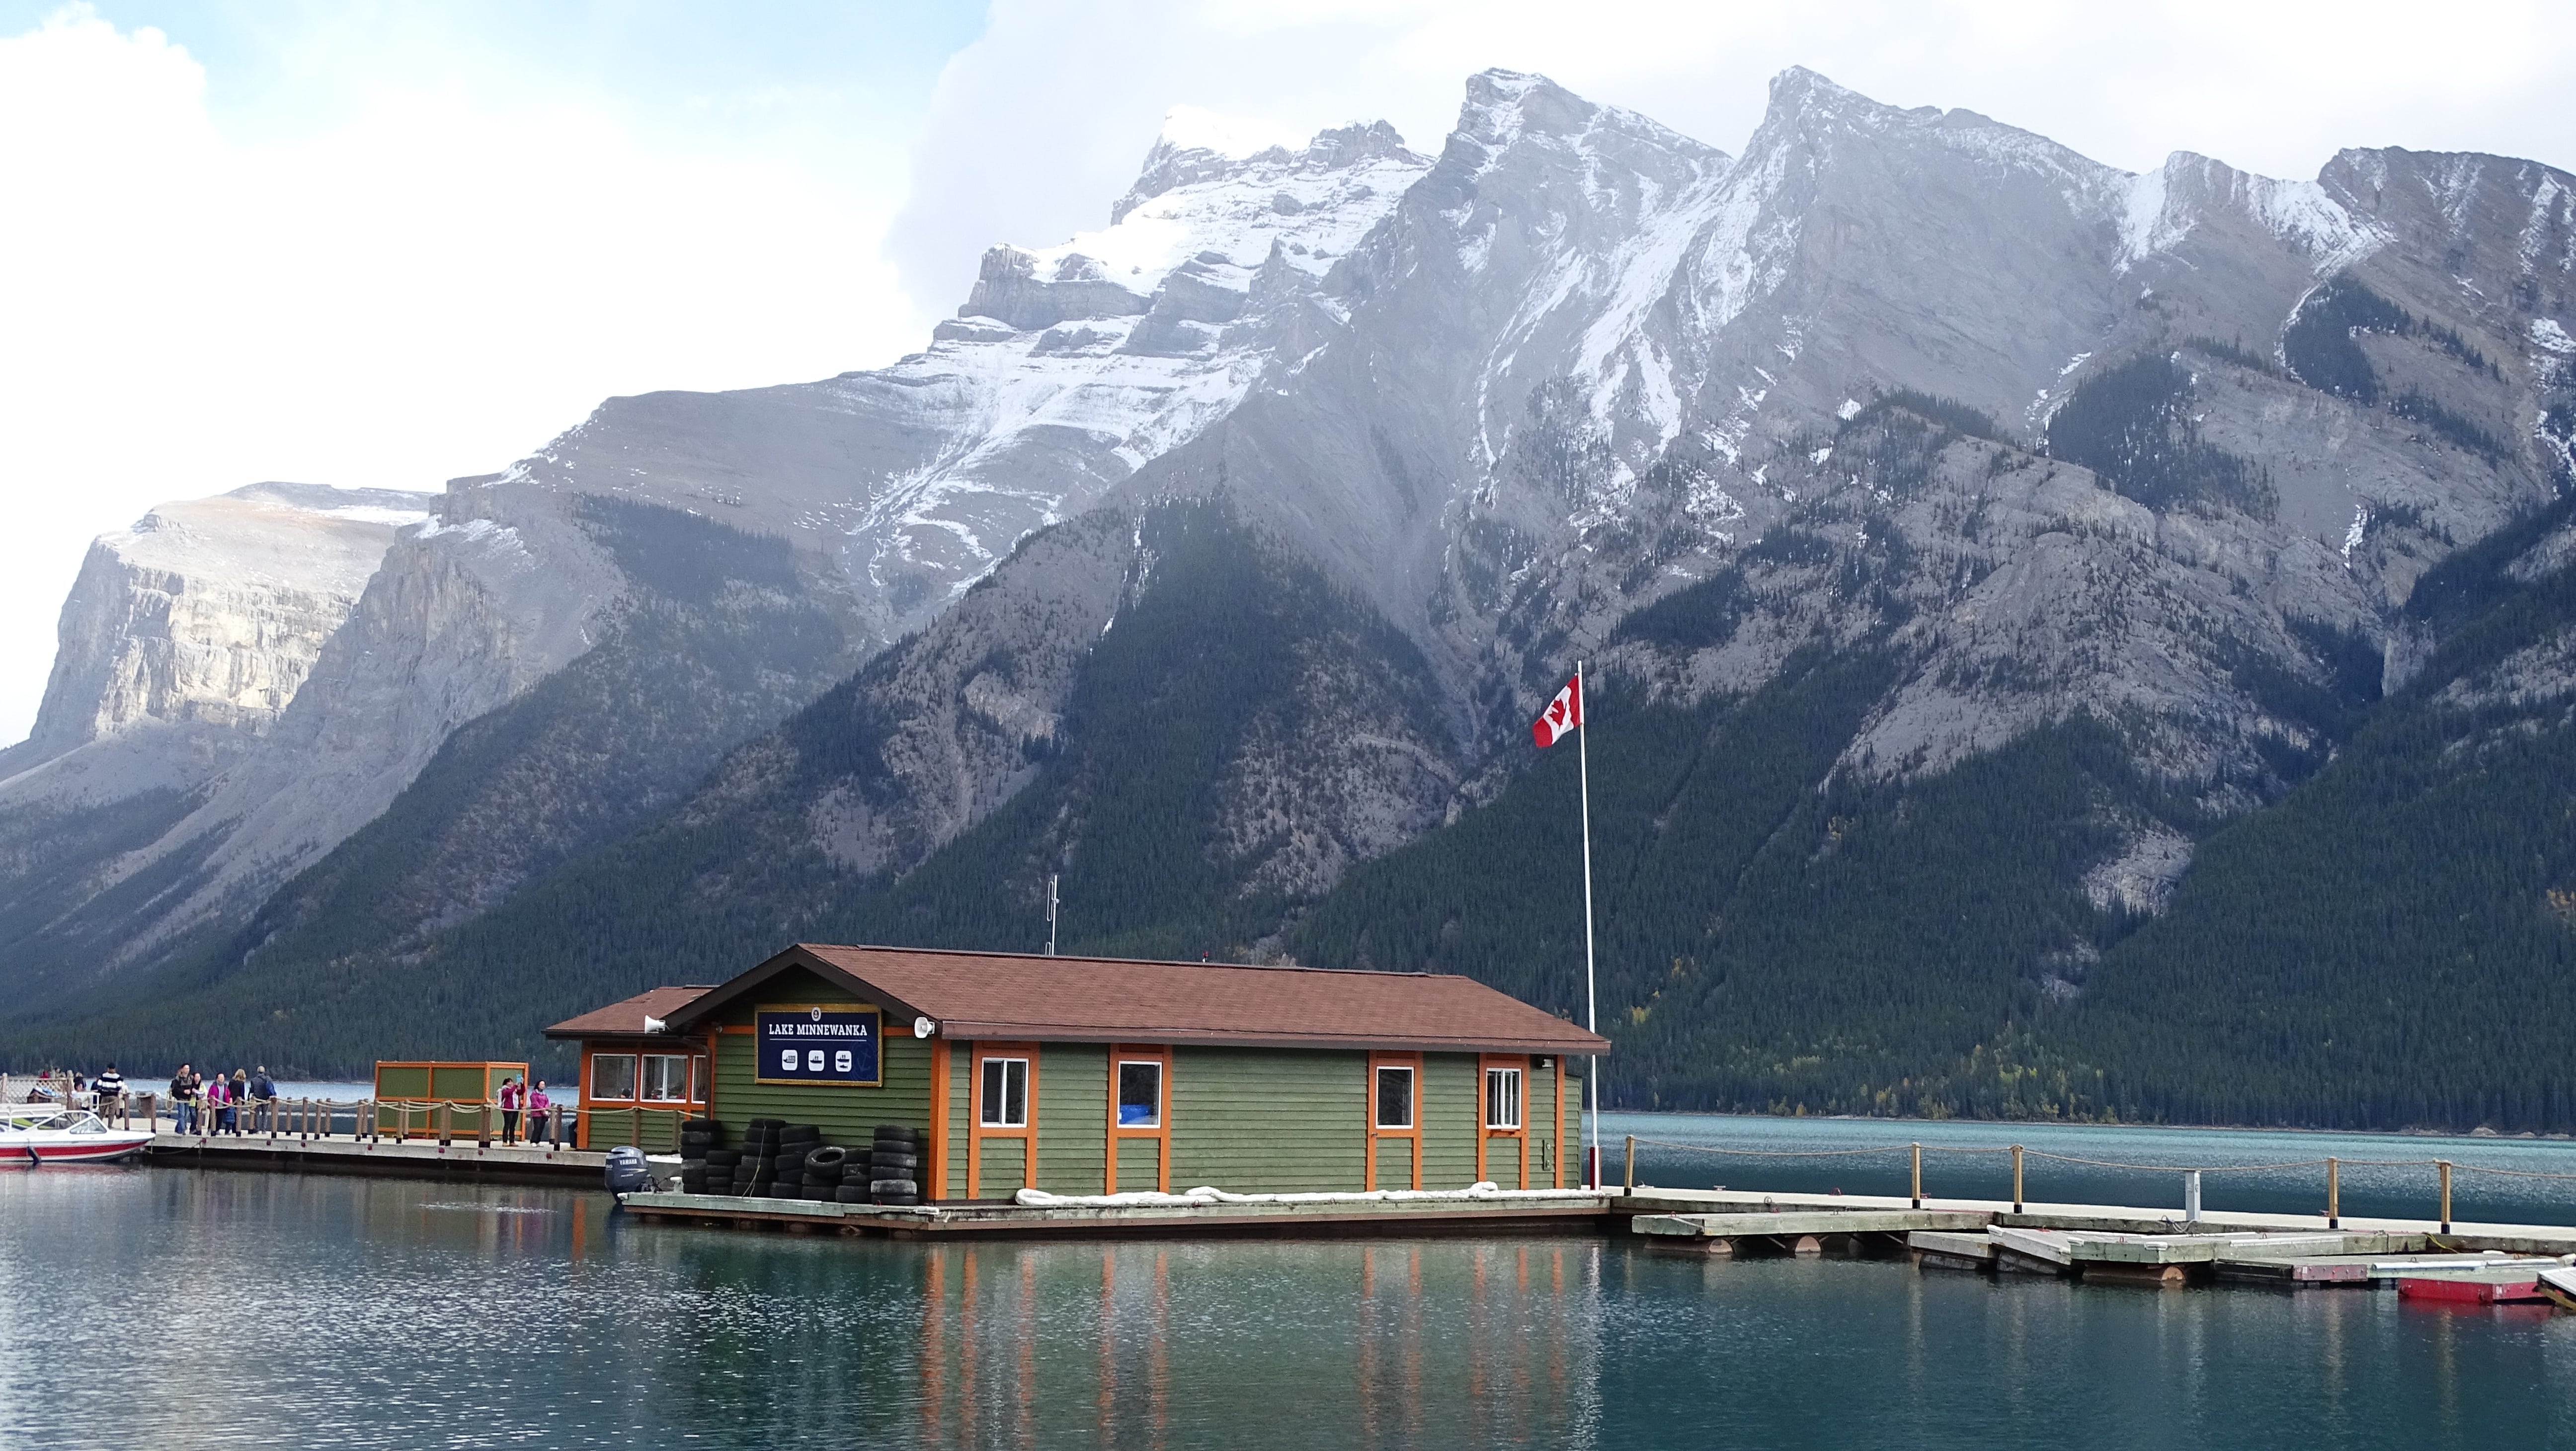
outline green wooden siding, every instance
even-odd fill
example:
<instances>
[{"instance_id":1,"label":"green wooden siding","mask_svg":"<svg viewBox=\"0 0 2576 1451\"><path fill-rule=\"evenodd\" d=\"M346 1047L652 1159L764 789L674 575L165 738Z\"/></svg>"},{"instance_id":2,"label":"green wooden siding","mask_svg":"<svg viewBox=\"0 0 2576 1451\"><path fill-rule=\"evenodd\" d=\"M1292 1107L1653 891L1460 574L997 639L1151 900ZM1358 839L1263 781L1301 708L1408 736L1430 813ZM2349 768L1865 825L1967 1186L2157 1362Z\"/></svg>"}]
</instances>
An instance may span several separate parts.
<instances>
[{"instance_id":1,"label":"green wooden siding","mask_svg":"<svg viewBox=\"0 0 2576 1451\"><path fill-rule=\"evenodd\" d=\"M1119 1141L1118 1170L1118 1187L1121 1192L1155 1189L1159 1182L1160 1141L1147 1138L1126 1138ZM1171 1187L1176 1193L1196 1186L1175 1182Z\"/></svg>"},{"instance_id":2,"label":"green wooden siding","mask_svg":"<svg viewBox=\"0 0 2576 1451\"><path fill-rule=\"evenodd\" d=\"M1034 1121L1037 1137L1038 1169L1037 1188L1060 1194L1099 1194L1104 1189L1108 1100L1107 1047L1094 1044L1042 1044L1038 1056L1038 1100Z\"/></svg>"},{"instance_id":3,"label":"green wooden siding","mask_svg":"<svg viewBox=\"0 0 2576 1451\"><path fill-rule=\"evenodd\" d=\"M1481 1131L1480 1074L1476 1055L1425 1054L1418 1110L1423 1138L1423 1189L1461 1189L1475 1182L1476 1138ZM1381 1171L1380 1188L1406 1188L1405 1182L1389 1182Z\"/></svg>"},{"instance_id":4,"label":"green wooden siding","mask_svg":"<svg viewBox=\"0 0 2576 1451\"><path fill-rule=\"evenodd\" d=\"M1357 1052L1177 1047L1168 1089L1175 1190L1208 1185L1235 1192L1355 1191L1362 1188L1366 1130L1366 1054Z\"/></svg>"},{"instance_id":5,"label":"green wooden siding","mask_svg":"<svg viewBox=\"0 0 2576 1451\"><path fill-rule=\"evenodd\" d=\"M1565 1167L1564 1186L1571 1188L1580 1186L1582 1171L1583 1088L1581 1075L1568 1071L1565 1075L1565 1096L1564 1135L1558 1149ZM1538 1170L1534 1162L1533 1175L1535 1181Z\"/></svg>"},{"instance_id":6,"label":"green wooden siding","mask_svg":"<svg viewBox=\"0 0 2576 1451\"><path fill-rule=\"evenodd\" d=\"M712 1077L714 1081L713 1114L723 1127L727 1145L738 1145L751 1118L770 1118L817 1126L825 1143L865 1150L880 1123L928 1128L931 1044L889 1031L880 1044L882 1085L874 1087L761 1084L754 1079L754 1038L748 1034L718 1034ZM758 994L758 1002L743 1001L720 1018L725 1025L749 1027L760 1003L847 1002L849 993L802 969L786 974Z\"/></svg>"},{"instance_id":7,"label":"green wooden siding","mask_svg":"<svg viewBox=\"0 0 2576 1451\"><path fill-rule=\"evenodd\" d=\"M978 1187L979 1197L987 1199L1009 1199L1025 1184L1026 1141L1017 1137L984 1139L981 1148L981 1163Z\"/></svg>"},{"instance_id":8,"label":"green wooden siding","mask_svg":"<svg viewBox=\"0 0 2576 1451\"><path fill-rule=\"evenodd\" d=\"M1413 1160L1417 1142L1409 1137L1383 1137L1374 1141L1376 1154L1376 1189L1411 1189ZM1426 1177L1424 1188L1432 1187Z\"/></svg>"},{"instance_id":9,"label":"green wooden siding","mask_svg":"<svg viewBox=\"0 0 2576 1451\"><path fill-rule=\"evenodd\" d=\"M677 1152L679 1124L684 1117L694 1116L694 1107L679 1105L616 1106L606 1105L584 1110L590 1116L586 1144L595 1151L631 1144L656 1154Z\"/></svg>"}]
</instances>

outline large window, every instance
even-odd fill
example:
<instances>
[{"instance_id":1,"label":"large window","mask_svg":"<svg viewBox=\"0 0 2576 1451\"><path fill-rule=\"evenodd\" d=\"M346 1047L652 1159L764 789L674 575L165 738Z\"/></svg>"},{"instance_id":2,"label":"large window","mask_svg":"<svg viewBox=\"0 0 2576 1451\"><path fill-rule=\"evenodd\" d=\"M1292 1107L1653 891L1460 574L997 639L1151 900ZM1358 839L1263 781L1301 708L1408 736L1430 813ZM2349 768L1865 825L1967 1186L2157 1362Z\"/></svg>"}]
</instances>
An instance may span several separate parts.
<instances>
[{"instance_id":1,"label":"large window","mask_svg":"<svg viewBox=\"0 0 2576 1451\"><path fill-rule=\"evenodd\" d=\"M993 1057L982 1060L980 1124L985 1127L1026 1127L1028 1122L1027 1101L1029 1059Z\"/></svg>"},{"instance_id":2,"label":"large window","mask_svg":"<svg viewBox=\"0 0 2576 1451\"><path fill-rule=\"evenodd\" d=\"M1487 1068L1484 1075L1485 1091L1484 1125L1488 1130L1514 1130L1522 1127L1522 1100L1523 1070L1516 1068Z\"/></svg>"},{"instance_id":3,"label":"large window","mask_svg":"<svg viewBox=\"0 0 2576 1451\"><path fill-rule=\"evenodd\" d=\"M692 1070L690 1099L693 1103L704 1104L707 1100L710 1071L710 1059L700 1056L690 1059Z\"/></svg>"},{"instance_id":4,"label":"large window","mask_svg":"<svg viewBox=\"0 0 2576 1451\"><path fill-rule=\"evenodd\" d=\"M592 1100L633 1101L636 1096L638 1056L630 1054L603 1054L592 1057L588 1097Z\"/></svg>"},{"instance_id":5,"label":"large window","mask_svg":"<svg viewBox=\"0 0 2576 1451\"><path fill-rule=\"evenodd\" d=\"M1375 1126L1380 1129L1411 1129L1414 1124L1414 1070L1409 1067L1380 1067L1376 1070L1375 1099Z\"/></svg>"},{"instance_id":6,"label":"large window","mask_svg":"<svg viewBox=\"0 0 2576 1451\"><path fill-rule=\"evenodd\" d=\"M1155 1128L1161 1126L1162 1114L1163 1065L1158 1061L1121 1061L1118 1065L1118 1125L1122 1128Z\"/></svg>"},{"instance_id":7,"label":"large window","mask_svg":"<svg viewBox=\"0 0 2576 1451\"><path fill-rule=\"evenodd\" d=\"M689 1058L685 1055L644 1055L641 1060L641 1100L651 1102L683 1102L687 1096Z\"/></svg>"}]
</instances>

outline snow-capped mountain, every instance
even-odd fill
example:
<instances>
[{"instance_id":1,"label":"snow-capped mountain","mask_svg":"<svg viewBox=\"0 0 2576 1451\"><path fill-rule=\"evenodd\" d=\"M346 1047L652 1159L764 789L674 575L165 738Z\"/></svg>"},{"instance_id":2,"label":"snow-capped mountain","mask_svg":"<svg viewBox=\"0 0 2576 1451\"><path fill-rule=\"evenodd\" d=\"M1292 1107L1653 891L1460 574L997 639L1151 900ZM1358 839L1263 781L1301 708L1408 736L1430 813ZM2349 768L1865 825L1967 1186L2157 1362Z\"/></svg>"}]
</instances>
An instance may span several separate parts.
<instances>
[{"instance_id":1,"label":"snow-capped mountain","mask_svg":"<svg viewBox=\"0 0 2576 1451\"><path fill-rule=\"evenodd\" d=\"M318 593L291 662L225 689L260 702L250 714L158 688L203 742L78 751L87 717L120 722L155 684L124 679L157 650L157 624L104 597L126 588L113 567L137 546L109 535L65 609L65 644L34 739L0 758L0 810L41 836L72 777L81 803L127 816L106 855L46 868L58 891L28 923L31 948L98 894L121 893L115 948L84 939L84 962L111 967L189 936L228 931L266 894L383 812L462 725L518 702L579 659L639 697L659 696L693 664L657 646L616 662L640 612L755 606L734 627L760 619L751 686L716 690L648 781L610 784L615 747L631 745L621 721L572 726L550 774L586 769L598 779L556 787L638 803L668 799L730 743L771 723L858 660L929 619L1028 533L1072 514L1233 407L1275 354L1311 351L1339 325L1326 279L1428 166L1384 123L1322 132L1307 147L1230 155L1185 132L1159 140L1107 226L1050 249L993 248L973 294L924 350L885 370L751 392L619 398L504 474L455 481L444 496L402 496L419 523L369 516L360 551L316 552L300 515L261 535L243 510L284 508L276 489L159 510L132 534L151 540L208 511L235 514L233 554L259 548L295 562L288 585ZM427 898L422 920L451 918L515 886L525 865L459 867ZM781 560L698 579L742 532L786 542ZM536 831L543 862L601 829L596 821ZM210 552L204 567L256 591L259 566ZM782 653L764 593L806 619ZM211 618L178 654L228 648ZM165 790L180 794L159 812L135 804ZM736 664L744 641L706 646Z\"/></svg>"},{"instance_id":2,"label":"snow-capped mountain","mask_svg":"<svg viewBox=\"0 0 2576 1451\"><path fill-rule=\"evenodd\" d=\"M1577 658L1593 661L1634 719L1697 722L1668 755L1730 762L1724 781L1646 786L1664 757L1605 767L1643 810L1631 881L1658 883L1609 968L1637 1032L1699 1052L1805 1061L1807 1042L1719 1043L1655 1004L1740 921L1795 915L1758 885L1769 850L1828 871L1842 840L2010 750L2082 737L2046 898L1985 956L2023 998L2074 1001L2103 943L2164 911L2209 833L2263 811L2335 758L2382 695L2460 662L2461 599L2550 577L2573 539L2550 522L2576 484L2576 178L2530 161L2385 150L2342 152L2312 182L2259 178L2185 152L2135 176L1973 112L1892 108L1793 69L1739 157L1523 73L1471 77L1456 129L1428 160L1377 124L1245 154L1167 134L1102 229L1046 249L1000 247L927 349L884 370L765 390L620 398L506 473L457 483L399 540L259 742L208 778L186 827L96 855L66 896L122 935L84 939L82 964L190 963L246 1021L325 961L349 983L430 970L469 985L539 975L571 997L718 969L709 941L823 929L984 941L1049 871L1122 883L1092 941L1111 950L1224 950L1384 960L1387 938L1333 925L1360 900L1390 929L1430 887L1494 877L1475 835L1529 775L1524 716ZM1462 908L1405 942L1408 966L1468 951L1478 914ZM19 930L27 961L68 962L51 918ZM96 712L88 687L63 686L62 720ZM2530 667L2541 694L2576 689L2576 673ZM1455 961L1507 979L1516 957Z\"/></svg>"}]
</instances>

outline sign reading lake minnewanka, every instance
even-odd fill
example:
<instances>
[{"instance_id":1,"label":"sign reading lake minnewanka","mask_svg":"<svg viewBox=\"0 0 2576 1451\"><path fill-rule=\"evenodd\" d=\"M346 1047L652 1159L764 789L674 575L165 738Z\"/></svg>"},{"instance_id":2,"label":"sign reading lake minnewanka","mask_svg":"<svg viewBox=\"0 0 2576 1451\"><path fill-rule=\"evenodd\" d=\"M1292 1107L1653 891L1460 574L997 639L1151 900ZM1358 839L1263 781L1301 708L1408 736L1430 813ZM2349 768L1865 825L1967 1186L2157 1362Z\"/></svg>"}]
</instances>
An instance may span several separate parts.
<instances>
[{"instance_id":1,"label":"sign reading lake minnewanka","mask_svg":"<svg viewBox=\"0 0 2576 1451\"><path fill-rule=\"evenodd\" d=\"M881 1012L877 1008L846 1004L762 1005L755 1010L756 1060L754 1081L764 1084L824 1084L874 1086L880 1085Z\"/></svg>"}]
</instances>

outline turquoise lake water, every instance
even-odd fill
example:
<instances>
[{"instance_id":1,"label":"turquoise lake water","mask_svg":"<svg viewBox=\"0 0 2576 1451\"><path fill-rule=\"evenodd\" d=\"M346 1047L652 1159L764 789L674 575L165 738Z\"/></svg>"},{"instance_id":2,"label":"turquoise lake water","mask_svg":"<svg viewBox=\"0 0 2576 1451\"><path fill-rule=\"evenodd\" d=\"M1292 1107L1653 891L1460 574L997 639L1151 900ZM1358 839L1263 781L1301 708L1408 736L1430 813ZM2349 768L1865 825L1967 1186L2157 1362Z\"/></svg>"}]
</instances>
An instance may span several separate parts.
<instances>
[{"instance_id":1,"label":"turquoise lake water","mask_svg":"<svg viewBox=\"0 0 2576 1451\"><path fill-rule=\"evenodd\" d=\"M16 1447L376 1446L1863 1447L2537 1447L2576 1445L2576 1319L2529 1307L2435 1309L2368 1291L2138 1290L1918 1271L1900 1262L1783 1259L1704 1263L1645 1256L1605 1240L912 1245L635 1225L595 1193L130 1166L0 1171L0 1445ZM1639 1117L1659 1136L1762 1146L1881 1143L1891 1126ZM2197 1157L2229 1150L2237 1136L2112 1133L2129 1160L2147 1140ZM2411 1157L2424 1141L2367 1139L2375 1157ZM2576 1158L2568 1145L2469 1144ZM2263 1135L2232 1147L2260 1163Z\"/></svg>"}]
</instances>

